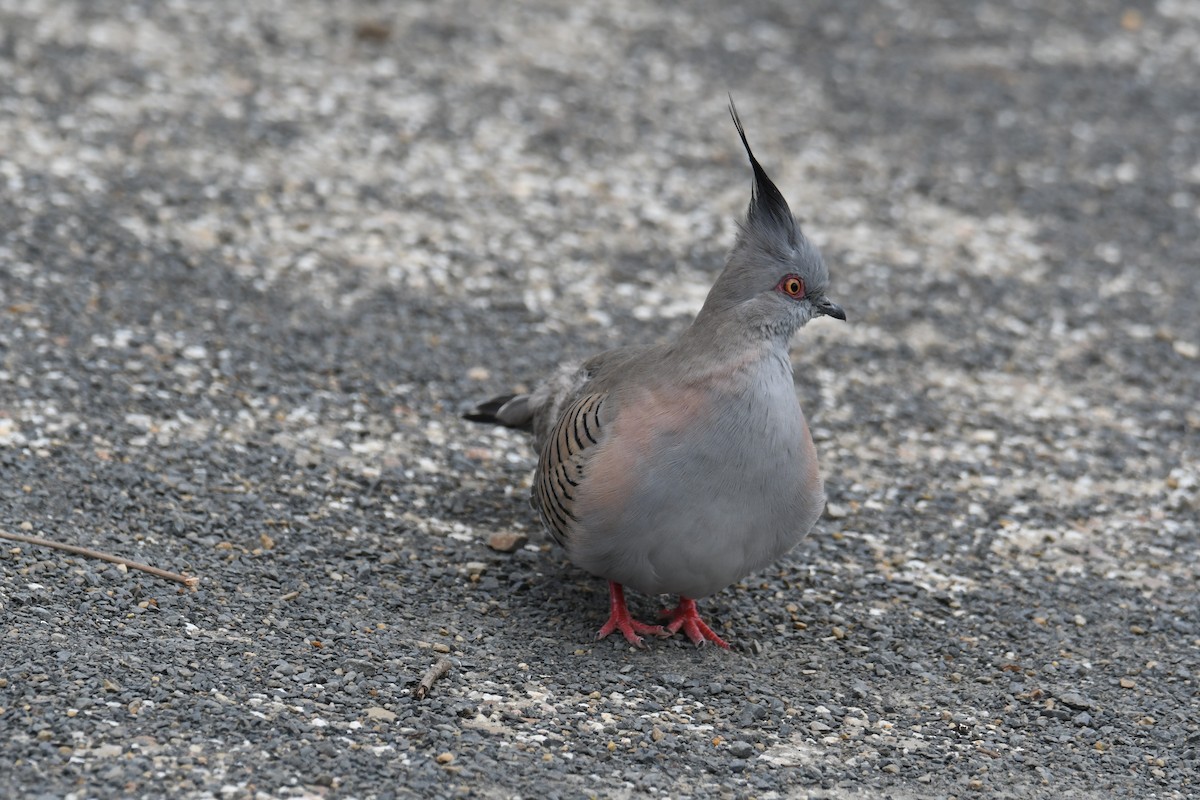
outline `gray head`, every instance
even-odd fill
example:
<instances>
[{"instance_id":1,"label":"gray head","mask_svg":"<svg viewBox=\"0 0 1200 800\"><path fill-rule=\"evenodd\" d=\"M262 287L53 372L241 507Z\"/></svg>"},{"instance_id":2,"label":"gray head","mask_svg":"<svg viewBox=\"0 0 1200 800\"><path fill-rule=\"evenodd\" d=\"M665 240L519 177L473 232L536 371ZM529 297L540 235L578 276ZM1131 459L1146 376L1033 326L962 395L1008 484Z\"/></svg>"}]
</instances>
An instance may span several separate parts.
<instances>
[{"instance_id":1,"label":"gray head","mask_svg":"<svg viewBox=\"0 0 1200 800\"><path fill-rule=\"evenodd\" d=\"M739 224L739 234L724 269L707 296L701 317L732 314L772 334L788 336L815 316L826 315L842 320L846 319L844 311L826 296L829 280L828 271L818 250L803 234L785 199L753 155L731 98L730 112L753 169L754 185L746 219Z\"/></svg>"}]
</instances>

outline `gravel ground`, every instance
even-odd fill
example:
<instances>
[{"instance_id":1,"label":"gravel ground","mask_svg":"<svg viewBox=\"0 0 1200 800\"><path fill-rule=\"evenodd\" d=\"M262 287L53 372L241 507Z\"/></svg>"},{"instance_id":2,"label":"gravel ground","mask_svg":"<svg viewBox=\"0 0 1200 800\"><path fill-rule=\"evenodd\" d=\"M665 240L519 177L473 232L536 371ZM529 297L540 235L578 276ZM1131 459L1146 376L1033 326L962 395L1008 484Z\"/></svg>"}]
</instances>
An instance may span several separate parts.
<instances>
[{"instance_id":1,"label":"gravel ground","mask_svg":"<svg viewBox=\"0 0 1200 800\"><path fill-rule=\"evenodd\" d=\"M1183 798L1200 796L1200 624L1197 619L1200 499L1200 13L1191 1L1050 4L921 0L716 3L436 2L0 0L0 529L96 548L200 577L196 591L102 561L0 541L0 795L7 797L602 797ZM565 358L673 334L700 305L747 200L751 176L725 108L727 90L735 96L757 153L825 253L850 323L815 322L792 350L831 496L828 515L787 559L702 604L733 652L656 640L646 651L592 638L606 611L605 588L547 545L525 500L534 459L521 435L466 424L457 415L479 399L526 385ZM421 675L443 657L452 669L418 700ZM488 546L496 533L530 538L512 554ZM633 597L634 612L648 617L659 599Z\"/></svg>"}]
</instances>

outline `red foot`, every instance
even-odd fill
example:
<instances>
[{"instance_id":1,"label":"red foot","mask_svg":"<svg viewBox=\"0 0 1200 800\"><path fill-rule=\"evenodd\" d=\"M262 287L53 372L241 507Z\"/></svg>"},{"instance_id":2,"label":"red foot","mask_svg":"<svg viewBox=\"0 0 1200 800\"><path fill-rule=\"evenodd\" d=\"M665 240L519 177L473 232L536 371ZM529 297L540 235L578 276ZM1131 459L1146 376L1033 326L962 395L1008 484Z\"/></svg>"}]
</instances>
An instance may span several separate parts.
<instances>
[{"instance_id":1,"label":"red foot","mask_svg":"<svg viewBox=\"0 0 1200 800\"><path fill-rule=\"evenodd\" d=\"M615 631L620 631L629 643L639 648L643 646L643 639L637 634L647 634L659 636L665 636L670 635L660 625L648 625L632 619L626 607L622 586L609 580L610 608L610 617L600 630L596 639L602 639Z\"/></svg>"},{"instance_id":2,"label":"red foot","mask_svg":"<svg viewBox=\"0 0 1200 800\"><path fill-rule=\"evenodd\" d=\"M711 642L724 649L729 649L729 645L722 639L700 618L694 600L681 596L678 606L674 609L664 609L660 615L671 618L665 628L671 635L682 629L692 643L698 646L702 645L706 642Z\"/></svg>"}]
</instances>

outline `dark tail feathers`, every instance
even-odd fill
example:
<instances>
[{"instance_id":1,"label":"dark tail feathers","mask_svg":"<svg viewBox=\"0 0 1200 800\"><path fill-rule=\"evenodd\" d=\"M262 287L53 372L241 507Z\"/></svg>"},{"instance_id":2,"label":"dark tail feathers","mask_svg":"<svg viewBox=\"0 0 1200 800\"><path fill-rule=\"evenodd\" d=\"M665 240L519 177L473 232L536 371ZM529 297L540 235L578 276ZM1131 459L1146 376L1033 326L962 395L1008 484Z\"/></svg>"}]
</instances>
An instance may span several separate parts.
<instances>
[{"instance_id":1,"label":"dark tail feathers","mask_svg":"<svg viewBox=\"0 0 1200 800\"><path fill-rule=\"evenodd\" d=\"M528 431L532 431L532 413L528 404L529 395L513 395L509 394L495 397L478 405L475 409L463 414L463 418L472 422L496 424L515 429Z\"/></svg>"},{"instance_id":2,"label":"dark tail feathers","mask_svg":"<svg viewBox=\"0 0 1200 800\"><path fill-rule=\"evenodd\" d=\"M509 394L495 397L478 405L472 410L463 414L463 418L469 421L481 423L503 424L496 415L502 407L516 396Z\"/></svg>"}]
</instances>

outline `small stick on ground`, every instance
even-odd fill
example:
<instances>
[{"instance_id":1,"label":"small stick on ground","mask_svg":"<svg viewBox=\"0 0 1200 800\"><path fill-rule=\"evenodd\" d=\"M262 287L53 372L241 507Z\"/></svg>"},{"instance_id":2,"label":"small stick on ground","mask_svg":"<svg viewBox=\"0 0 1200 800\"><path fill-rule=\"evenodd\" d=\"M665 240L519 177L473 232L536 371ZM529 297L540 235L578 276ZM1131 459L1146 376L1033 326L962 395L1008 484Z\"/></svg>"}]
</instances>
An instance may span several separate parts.
<instances>
[{"instance_id":1,"label":"small stick on ground","mask_svg":"<svg viewBox=\"0 0 1200 800\"><path fill-rule=\"evenodd\" d=\"M415 698L418 700L424 699L436 681L447 674L452 667L452 663L449 659L441 658L425 672L414 694Z\"/></svg>"},{"instance_id":2,"label":"small stick on ground","mask_svg":"<svg viewBox=\"0 0 1200 800\"><path fill-rule=\"evenodd\" d=\"M0 537L14 541L68 552L83 556L107 561L145 572L160 578L180 583L190 588L194 588L198 584L199 578L172 572L114 555L84 547L53 541L39 537L0 530Z\"/></svg>"}]
</instances>

